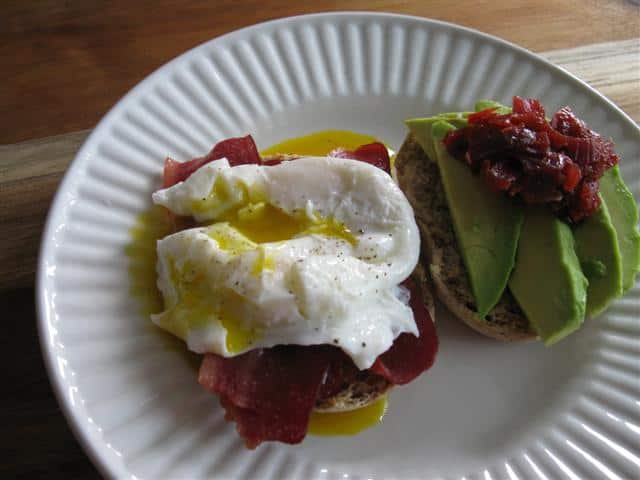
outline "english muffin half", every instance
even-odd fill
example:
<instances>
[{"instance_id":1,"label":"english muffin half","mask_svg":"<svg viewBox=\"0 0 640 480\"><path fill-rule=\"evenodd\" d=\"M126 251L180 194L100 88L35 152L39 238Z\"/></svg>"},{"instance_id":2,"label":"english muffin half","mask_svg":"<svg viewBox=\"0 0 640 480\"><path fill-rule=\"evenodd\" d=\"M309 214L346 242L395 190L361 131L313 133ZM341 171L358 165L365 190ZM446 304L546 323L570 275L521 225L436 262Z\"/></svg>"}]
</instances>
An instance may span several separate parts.
<instances>
[{"instance_id":1,"label":"english muffin half","mask_svg":"<svg viewBox=\"0 0 640 480\"><path fill-rule=\"evenodd\" d=\"M483 318L479 315L465 267L458 246L438 167L436 163L430 159L413 136L409 133L396 156L394 167L396 180L412 206L422 236L422 261L439 298L451 312L475 330L490 337L506 341L534 340L537 336L527 319L513 297L507 289L492 310Z\"/></svg>"}]
</instances>

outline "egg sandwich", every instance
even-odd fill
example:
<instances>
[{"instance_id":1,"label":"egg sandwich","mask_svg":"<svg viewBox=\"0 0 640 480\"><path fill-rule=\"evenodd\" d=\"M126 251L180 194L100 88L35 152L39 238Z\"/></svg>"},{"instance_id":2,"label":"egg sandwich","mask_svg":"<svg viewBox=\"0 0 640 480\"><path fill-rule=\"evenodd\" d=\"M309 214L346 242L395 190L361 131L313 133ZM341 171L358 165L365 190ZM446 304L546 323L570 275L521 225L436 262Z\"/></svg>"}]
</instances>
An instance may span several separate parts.
<instances>
[{"instance_id":1,"label":"egg sandwich","mask_svg":"<svg viewBox=\"0 0 640 480\"><path fill-rule=\"evenodd\" d=\"M208 390L217 394L229 420L235 421L237 430L251 449L268 440L297 443L304 439L312 411L332 412L359 409L375 402L393 386L408 383L432 365L438 347L433 321L433 307L428 280L418 263L420 239L411 206L389 174L389 159L386 146L374 143L351 150L339 149L326 156L281 155L262 159L250 136L222 141L206 156L181 163L168 159L165 164L163 188L153 194L153 202L166 208L170 215L191 220L191 228L179 230L158 241L157 285L164 299L164 310L152 316L154 324L185 341L190 350L204 355L198 381Z\"/></svg>"}]
</instances>

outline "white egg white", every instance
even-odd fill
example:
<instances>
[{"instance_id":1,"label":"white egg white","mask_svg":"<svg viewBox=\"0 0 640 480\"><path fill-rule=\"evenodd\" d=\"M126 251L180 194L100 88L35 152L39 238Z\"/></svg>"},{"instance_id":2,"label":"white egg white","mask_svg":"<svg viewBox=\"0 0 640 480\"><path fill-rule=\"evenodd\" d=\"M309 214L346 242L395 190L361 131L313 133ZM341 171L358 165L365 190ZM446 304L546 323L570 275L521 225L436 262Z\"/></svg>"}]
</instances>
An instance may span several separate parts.
<instances>
[{"instance_id":1,"label":"white egg white","mask_svg":"<svg viewBox=\"0 0 640 480\"><path fill-rule=\"evenodd\" d=\"M398 285L411 274L419 258L420 240L412 209L403 193L386 173L364 162L326 157L306 157L274 166L243 165L232 168L224 158L203 166L185 181L153 194L153 201L177 214L191 216L208 225L174 233L158 242L158 284L165 301L165 311L152 317L155 323L186 341L190 349L199 353L210 352L229 357L251 349L284 344L312 345L329 344L341 347L360 369L369 368L378 356L388 349L398 335L404 332L418 334L406 291ZM283 214L272 215L274 228L279 219L289 216L302 225L292 238L263 242L255 241L231 220L235 214L267 203Z\"/></svg>"}]
</instances>

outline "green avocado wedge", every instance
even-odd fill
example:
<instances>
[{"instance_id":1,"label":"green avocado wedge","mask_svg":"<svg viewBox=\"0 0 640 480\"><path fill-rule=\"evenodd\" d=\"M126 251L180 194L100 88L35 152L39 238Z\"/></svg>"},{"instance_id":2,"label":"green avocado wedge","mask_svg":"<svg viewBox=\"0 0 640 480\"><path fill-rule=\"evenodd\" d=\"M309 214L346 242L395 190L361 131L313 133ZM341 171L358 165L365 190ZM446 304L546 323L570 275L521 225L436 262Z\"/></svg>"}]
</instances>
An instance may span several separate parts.
<instances>
[{"instance_id":1,"label":"green avocado wedge","mask_svg":"<svg viewBox=\"0 0 640 480\"><path fill-rule=\"evenodd\" d=\"M601 312L616 298L622 294L622 263L616 231L613 226L606 202L603 201L598 211L586 219L574 229L575 248L582 270L589 282L587 293L586 316L595 316Z\"/></svg>"},{"instance_id":2,"label":"green avocado wedge","mask_svg":"<svg viewBox=\"0 0 640 480\"><path fill-rule=\"evenodd\" d=\"M491 108L496 109L496 113L501 115L508 114L512 112L511 108L494 101L490 100L481 100L475 103L475 111L478 112Z\"/></svg>"},{"instance_id":3,"label":"green avocado wedge","mask_svg":"<svg viewBox=\"0 0 640 480\"><path fill-rule=\"evenodd\" d=\"M633 196L625 184L619 172L619 167L615 166L607 171L600 179L600 191L601 199L606 203L613 227L616 231L622 266L622 287L623 293L630 289L634 284L636 275L640 269L640 233L638 229L638 208Z\"/></svg>"},{"instance_id":4,"label":"green avocado wedge","mask_svg":"<svg viewBox=\"0 0 640 480\"><path fill-rule=\"evenodd\" d=\"M470 112L451 112L440 114L432 117L418 118L406 120L405 123L427 155L432 161L436 161L432 138L432 128L433 124L439 121L445 121L457 128L463 128L467 126L467 118Z\"/></svg>"},{"instance_id":5,"label":"green avocado wedge","mask_svg":"<svg viewBox=\"0 0 640 480\"><path fill-rule=\"evenodd\" d=\"M515 266L509 282L509 288L531 324L546 345L555 343L580 327L584 319L586 307L588 281L582 272L574 246L574 238L570 227L551 214L544 208L532 208L526 210L519 243Z\"/></svg>"},{"instance_id":6,"label":"green avocado wedge","mask_svg":"<svg viewBox=\"0 0 640 480\"><path fill-rule=\"evenodd\" d=\"M431 140L452 219L457 240L469 278L477 307L478 315L485 317L497 303L504 291L515 261L515 255L523 219L522 209L505 196L497 194L487 187L480 176L475 176L464 163L450 156L443 144L442 140L447 133L456 128L453 124L441 120L431 124L431 134L427 137L415 135L420 144Z\"/></svg>"},{"instance_id":7,"label":"green avocado wedge","mask_svg":"<svg viewBox=\"0 0 640 480\"><path fill-rule=\"evenodd\" d=\"M456 129L466 127L468 124L467 118L472 112L446 112L431 117L417 118L406 120L405 123L416 138L429 158L435 161L435 153L431 139L431 128L433 124L439 121L445 121L453 125ZM480 100L475 105L475 113L490 108L495 108L498 114L502 114L511 113L511 108L491 100Z\"/></svg>"}]
</instances>

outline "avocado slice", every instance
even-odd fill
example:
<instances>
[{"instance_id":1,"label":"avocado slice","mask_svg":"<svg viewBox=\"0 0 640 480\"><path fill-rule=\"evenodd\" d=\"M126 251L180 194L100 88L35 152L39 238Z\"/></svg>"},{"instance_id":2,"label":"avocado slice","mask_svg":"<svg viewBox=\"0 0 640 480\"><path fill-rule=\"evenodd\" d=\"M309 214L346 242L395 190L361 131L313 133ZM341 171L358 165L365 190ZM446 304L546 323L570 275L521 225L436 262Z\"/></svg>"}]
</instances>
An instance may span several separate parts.
<instances>
[{"instance_id":1,"label":"avocado slice","mask_svg":"<svg viewBox=\"0 0 640 480\"><path fill-rule=\"evenodd\" d=\"M490 100L481 100L475 103L475 111L478 112L485 110L489 108L495 108L497 113L501 115L511 113L512 111L511 107L508 107L497 102Z\"/></svg>"},{"instance_id":2,"label":"avocado slice","mask_svg":"<svg viewBox=\"0 0 640 480\"><path fill-rule=\"evenodd\" d=\"M431 127L438 121L445 121L457 128L463 128L467 126L467 118L470 112L447 112L432 117L418 118L406 120L405 123L416 138L429 158L433 161L436 161L436 154L433 147Z\"/></svg>"},{"instance_id":3,"label":"avocado slice","mask_svg":"<svg viewBox=\"0 0 640 480\"><path fill-rule=\"evenodd\" d=\"M431 117L417 118L406 120L405 123L416 138L421 138L426 139L431 137L431 127L438 121L445 121L451 124L456 128L463 128L468 125L467 118L472 112L446 112ZM475 105L474 111L477 112L490 108L496 108L499 114L511 113L512 109L495 101L487 100L480 100ZM420 142L425 152L429 158L435 161L435 152L430 141L425 141L424 144Z\"/></svg>"},{"instance_id":4,"label":"avocado slice","mask_svg":"<svg viewBox=\"0 0 640 480\"><path fill-rule=\"evenodd\" d=\"M622 287L623 293L630 289L634 284L636 274L640 271L640 233L638 229L638 208L633 196L625 184L616 165L604 173L600 180L600 191L601 199L606 203L612 224L616 232L622 266Z\"/></svg>"},{"instance_id":5,"label":"avocado slice","mask_svg":"<svg viewBox=\"0 0 640 480\"><path fill-rule=\"evenodd\" d=\"M586 316L594 316L601 312L616 298L622 294L622 263L616 231L613 226L606 202L602 201L601 206L596 213L586 219L574 229L575 249L583 271L589 282L587 293Z\"/></svg>"},{"instance_id":6,"label":"avocado slice","mask_svg":"<svg viewBox=\"0 0 640 480\"><path fill-rule=\"evenodd\" d=\"M531 208L526 211L518 248L515 266L509 282L509 288L535 330L546 345L551 345L580 327L584 319L586 306L588 281L582 272L578 258L575 251L573 234L569 226L561 221L544 208Z\"/></svg>"},{"instance_id":7,"label":"avocado slice","mask_svg":"<svg viewBox=\"0 0 640 480\"><path fill-rule=\"evenodd\" d=\"M474 175L464 163L450 156L441 141L447 133L456 127L450 123L441 120L432 124L431 134L426 137L419 132L414 134L421 145L431 141L440 172L460 251L467 270L479 315L484 318L502 296L514 264L516 250L523 220L522 208L504 196L492 192L484 183L481 177Z\"/></svg>"}]
</instances>

